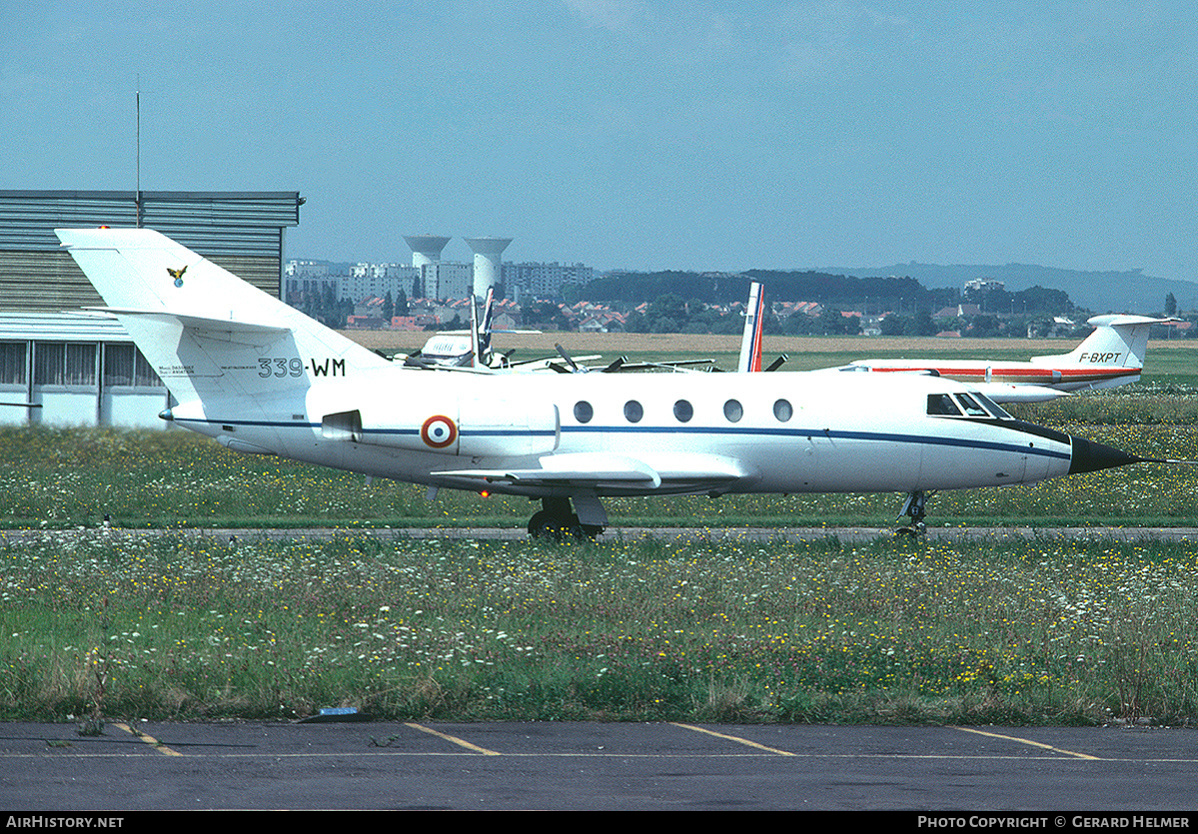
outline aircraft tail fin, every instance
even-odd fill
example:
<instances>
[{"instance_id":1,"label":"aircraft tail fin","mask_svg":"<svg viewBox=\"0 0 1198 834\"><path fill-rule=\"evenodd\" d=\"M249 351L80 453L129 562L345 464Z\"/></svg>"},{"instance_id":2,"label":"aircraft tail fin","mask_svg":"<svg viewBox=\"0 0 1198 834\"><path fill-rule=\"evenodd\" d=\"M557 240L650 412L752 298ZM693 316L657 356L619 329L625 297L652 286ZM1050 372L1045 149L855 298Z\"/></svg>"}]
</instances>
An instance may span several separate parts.
<instances>
[{"instance_id":1,"label":"aircraft tail fin","mask_svg":"<svg viewBox=\"0 0 1198 834\"><path fill-rule=\"evenodd\" d=\"M764 318L764 296L761 282L751 282L744 329L738 363L737 372L760 372L762 368L762 341Z\"/></svg>"},{"instance_id":2,"label":"aircraft tail fin","mask_svg":"<svg viewBox=\"0 0 1198 834\"><path fill-rule=\"evenodd\" d=\"M276 394L287 388L306 386L321 377L345 376L355 369L388 367L388 361L256 288L221 267L154 230L140 228L58 229L55 233L108 306L98 309L119 319L148 361L179 402L236 395Z\"/></svg>"},{"instance_id":3,"label":"aircraft tail fin","mask_svg":"<svg viewBox=\"0 0 1198 834\"><path fill-rule=\"evenodd\" d=\"M488 288L483 309L481 322L479 326L479 333L482 347L485 349L490 349L490 341L494 311L494 288Z\"/></svg>"},{"instance_id":4,"label":"aircraft tail fin","mask_svg":"<svg viewBox=\"0 0 1198 834\"><path fill-rule=\"evenodd\" d=\"M1093 317L1087 321L1096 328L1084 341L1068 354L1034 357L1031 361L1037 364L1044 364L1064 362L1102 367L1142 369L1151 327L1155 324L1168 324L1181 320L1174 318L1157 318L1135 315L1101 315Z\"/></svg>"},{"instance_id":5,"label":"aircraft tail fin","mask_svg":"<svg viewBox=\"0 0 1198 834\"><path fill-rule=\"evenodd\" d=\"M474 296L470 296L471 310L471 341L473 356L471 363L473 367L488 367L491 360L491 343L494 289L488 288L483 310L480 319L476 300Z\"/></svg>"}]
</instances>

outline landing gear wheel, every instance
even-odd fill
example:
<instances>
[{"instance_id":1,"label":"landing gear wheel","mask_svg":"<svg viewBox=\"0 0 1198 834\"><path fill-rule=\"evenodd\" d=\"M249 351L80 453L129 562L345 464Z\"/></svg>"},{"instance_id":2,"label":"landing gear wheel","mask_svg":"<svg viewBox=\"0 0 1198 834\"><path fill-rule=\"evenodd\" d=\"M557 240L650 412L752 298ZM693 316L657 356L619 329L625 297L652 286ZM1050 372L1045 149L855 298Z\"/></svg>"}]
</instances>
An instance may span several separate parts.
<instances>
[{"instance_id":1,"label":"landing gear wheel","mask_svg":"<svg viewBox=\"0 0 1198 834\"><path fill-rule=\"evenodd\" d=\"M543 509L534 514L528 524L528 533L533 539L552 540L561 544L568 536L578 540L593 540L605 529L603 526L581 523L577 514L573 512L568 498L553 497L542 499Z\"/></svg>"},{"instance_id":2,"label":"landing gear wheel","mask_svg":"<svg viewBox=\"0 0 1198 834\"><path fill-rule=\"evenodd\" d=\"M534 514L528 524L528 533L533 539L552 540L560 543L565 537L577 524L576 518L572 519L568 517L563 518L544 509Z\"/></svg>"},{"instance_id":3,"label":"landing gear wheel","mask_svg":"<svg viewBox=\"0 0 1198 834\"><path fill-rule=\"evenodd\" d=\"M603 526L579 524L580 534L593 542L605 529Z\"/></svg>"},{"instance_id":4,"label":"landing gear wheel","mask_svg":"<svg viewBox=\"0 0 1198 834\"><path fill-rule=\"evenodd\" d=\"M899 527L896 531L896 535L913 537L924 534L926 530L926 509L927 501L930 495L921 490L915 490L908 494L898 517L909 516L910 524Z\"/></svg>"}]
</instances>

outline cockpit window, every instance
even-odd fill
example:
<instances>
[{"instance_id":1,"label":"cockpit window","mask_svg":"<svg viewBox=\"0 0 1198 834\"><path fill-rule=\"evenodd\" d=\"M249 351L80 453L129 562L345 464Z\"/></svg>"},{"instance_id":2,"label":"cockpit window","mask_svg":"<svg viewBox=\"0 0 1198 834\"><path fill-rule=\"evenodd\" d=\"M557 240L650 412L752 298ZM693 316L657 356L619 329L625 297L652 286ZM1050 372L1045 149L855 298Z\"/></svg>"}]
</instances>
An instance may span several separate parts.
<instances>
[{"instance_id":1,"label":"cockpit window","mask_svg":"<svg viewBox=\"0 0 1198 834\"><path fill-rule=\"evenodd\" d=\"M927 400L927 414L934 416L961 416L960 410L954 402L951 396L947 394L929 394Z\"/></svg>"},{"instance_id":2,"label":"cockpit window","mask_svg":"<svg viewBox=\"0 0 1198 834\"><path fill-rule=\"evenodd\" d=\"M972 395L981 405L995 417L999 419L1014 419L1011 414L1007 412L999 405L984 395L976 392L975 391Z\"/></svg>"},{"instance_id":3,"label":"cockpit window","mask_svg":"<svg viewBox=\"0 0 1198 834\"><path fill-rule=\"evenodd\" d=\"M977 392L953 394L933 394L928 396L927 413L932 416L967 417L1007 419L1013 419L1010 414L984 395Z\"/></svg>"},{"instance_id":4,"label":"cockpit window","mask_svg":"<svg viewBox=\"0 0 1198 834\"><path fill-rule=\"evenodd\" d=\"M966 415L970 417L987 417L991 415L969 394L957 394L956 398L958 402L962 407Z\"/></svg>"}]
</instances>

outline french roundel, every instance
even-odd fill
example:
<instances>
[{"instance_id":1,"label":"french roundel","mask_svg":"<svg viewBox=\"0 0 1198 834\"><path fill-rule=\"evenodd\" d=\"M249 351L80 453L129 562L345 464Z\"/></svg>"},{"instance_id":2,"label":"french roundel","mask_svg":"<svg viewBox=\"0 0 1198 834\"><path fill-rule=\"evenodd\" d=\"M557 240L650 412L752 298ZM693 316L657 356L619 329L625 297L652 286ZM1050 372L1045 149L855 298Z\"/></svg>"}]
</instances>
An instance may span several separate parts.
<instances>
[{"instance_id":1,"label":"french roundel","mask_svg":"<svg viewBox=\"0 0 1198 834\"><path fill-rule=\"evenodd\" d=\"M442 449L452 444L457 436L457 427L451 418L441 415L434 415L424 422L421 429L421 437L424 443L433 449Z\"/></svg>"}]
</instances>

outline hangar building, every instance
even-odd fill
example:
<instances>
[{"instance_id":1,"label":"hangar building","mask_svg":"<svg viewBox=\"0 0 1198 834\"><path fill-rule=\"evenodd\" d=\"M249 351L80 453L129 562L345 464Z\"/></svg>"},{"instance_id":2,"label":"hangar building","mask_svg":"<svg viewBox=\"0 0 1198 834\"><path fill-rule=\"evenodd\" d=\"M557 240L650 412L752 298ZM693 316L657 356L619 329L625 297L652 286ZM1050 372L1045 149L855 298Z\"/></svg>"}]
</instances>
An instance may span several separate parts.
<instances>
[{"instance_id":1,"label":"hangar building","mask_svg":"<svg viewBox=\"0 0 1198 834\"><path fill-rule=\"evenodd\" d=\"M285 228L297 226L303 200L297 192L157 192L0 190L0 424L163 426L156 414L169 403L165 388L117 322L71 312L104 304L53 233L54 228L101 226L144 226L158 230L277 298L280 294Z\"/></svg>"}]
</instances>

